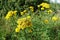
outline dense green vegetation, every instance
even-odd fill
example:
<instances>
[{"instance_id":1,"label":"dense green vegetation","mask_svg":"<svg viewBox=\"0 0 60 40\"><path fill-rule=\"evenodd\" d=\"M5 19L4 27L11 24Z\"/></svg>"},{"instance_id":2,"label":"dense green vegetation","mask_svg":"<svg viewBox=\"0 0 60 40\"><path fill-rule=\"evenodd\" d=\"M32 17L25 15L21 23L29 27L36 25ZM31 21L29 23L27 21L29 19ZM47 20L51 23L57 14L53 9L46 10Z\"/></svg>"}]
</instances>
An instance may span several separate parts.
<instances>
[{"instance_id":1,"label":"dense green vegetation","mask_svg":"<svg viewBox=\"0 0 60 40\"><path fill-rule=\"evenodd\" d=\"M43 0L0 0L0 40L60 40L60 13L59 15L60 11L60 4L56 4L50 3L47 1L47 2ZM18 20L18 24L17 22ZM45 5L42 5L43 4Z\"/></svg>"}]
</instances>

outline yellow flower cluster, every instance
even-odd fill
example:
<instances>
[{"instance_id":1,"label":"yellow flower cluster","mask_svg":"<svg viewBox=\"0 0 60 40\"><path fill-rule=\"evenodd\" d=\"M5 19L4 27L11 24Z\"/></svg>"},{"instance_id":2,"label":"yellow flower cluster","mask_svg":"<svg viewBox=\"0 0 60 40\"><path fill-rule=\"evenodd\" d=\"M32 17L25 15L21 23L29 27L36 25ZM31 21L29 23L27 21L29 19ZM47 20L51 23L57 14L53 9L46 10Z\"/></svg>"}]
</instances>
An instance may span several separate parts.
<instances>
[{"instance_id":1,"label":"yellow flower cluster","mask_svg":"<svg viewBox=\"0 0 60 40\"><path fill-rule=\"evenodd\" d=\"M30 16L26 16L28 17L18 19L17 24L18 24L16 30L15 28L15 32L19 32L22 28L22 30L26 28L27 27L28 27L32 26L31 19L31 17Z\"/></svg>"},{"instance_id":2,"label":"yellow flower cluster","mask_svg":"<svg viewBox=\"0 0 60 40\"><path fill-rule=\"evenodd\" d=\"M32 6L29 7L32 12L34 11L34 7Z\"/></svg>"},{"instance_id":3,"label":"yellow flower cluster","mask_svg":"<svg viewBox=\"0 0 60 40\"><path fill-rule=\"evenodd\" d=\"M22 14L20 15L24 15L27 11L27 10L22 11L24 12L19 12Z\"/></svg>"},{"instance_id":4,"label":"yellow flower cluster","mask_svg":"<svg viewBox=\"0 0 60 40\"><path fill-rule=\"evenodd\" d=\"M50 8L50 5L47 3L42 3L39 5L45 8Z\"/></svg>"},{"instance_id":5,"label":"yellow flower cluster","mask_svg":"<svg viewBox=\"0 0 60 40\"><path fill-rule=\"evenodd\" d=\"M47 3L42 3L36 6L38 7L38 8L42 6L41 10L44 10L44 8L50 8L50 5Z\"/></svg>"},{"instance_id":6,"label":"yellow flower cluster","mask_svg":"<svg viewBox=\"0 0 60 40\"><path fill-rule=\"evenodd\" d=\"M9 18L17 13L17 11L9 11L6 16L5 19L8 20Z\"/></svg>"}]
</instances>

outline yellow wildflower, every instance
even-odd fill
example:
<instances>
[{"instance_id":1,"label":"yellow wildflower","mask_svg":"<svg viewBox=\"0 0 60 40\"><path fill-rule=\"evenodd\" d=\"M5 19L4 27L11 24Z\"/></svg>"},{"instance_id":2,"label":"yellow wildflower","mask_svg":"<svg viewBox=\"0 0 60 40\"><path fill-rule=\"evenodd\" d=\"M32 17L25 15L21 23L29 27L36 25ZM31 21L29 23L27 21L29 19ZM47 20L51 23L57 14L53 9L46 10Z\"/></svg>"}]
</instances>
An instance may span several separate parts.
<instances>
[{"instance_id":1,"label":"yellow wildflower","mask_svg":"<svg viewBox=\"0 0 60 40\"><path fill-rule=\"evenodd\" d=\"M46 3L42 3L39 5L45 8L50 8L50 5Z\"/></svg>"},{"instance_id":2,"label":"yellow wildflower","mask_svg":"<svg viewBox=\"0 0 60 40\"><path fill-rule=\"evenodd\" d=\"M5 19L7 20L11 17L8 16L6 16Z\"/></svg>"},{"instance_id":3,"label":"yellow wildflower","mask_svg":"<svg viewBox=\"0 0 60 40\"><path fill-rule=\"evenodd\" d=\"M27 19L25 18L21 18L22 23L23 22L26 22Z\"/></svg>"},{"instance_id":4,"label":"yellow wildflower","mask_svg":"<svg viewBox=\"0 0 60 40\"><path fill-rule=\"evenodd\" d=\"M28 16L26 17L30 19L31 17L32 16Z\"/></svg>"},{"instance_id":5,"label":"yellow wildflower","mask_svg":"<svg viewBox=\"0 0 60 40\"><path fill-rule=\"evenodd\" d=\"M41 3L40 6L42 6L46 3Z\"/></svg>"},{"instance_id":6,"label":"yellow wildflower","mask_svg":"<svg viewBox=\"0 0 60 40\"><path fill-rule=\"evenodd\" d=\"M26 13L22 12L21 11L21 15L24 15Z\"/></svg>"},{"instance_id":7,"label":"yellow wildflower","mask_svg":"<svg viewBox=\"0 0 60 40\"><path fill-rule=\"evenodd\" d=\"M6 16L5 19L7 20L13 15L13 11L9 11Z\"/></svg>"},{"instance_id":8,"label":"yellow wildflower","mask_svg":"<svg viewBox=\"0 0 60 40\"><path fill-rule=\"evenodd\" d=\"M53 21L57 21L59 19L57 17L53 16L52 19Z\"/></svg>"},{"instance_id":9,"label":"yellow wildflower","mask_svg":"<svg viewBox=\"0 0 60 40\"><path fill-rule=\"evenodd\" d=\"M27 24L23 22L21 26L22 31L24 29L25 29L27 25L25 25Z\"/></svg>"},{"instance_id":10,"label":"yellow wildflower","mask_svg":"<svg viewBox=\"0 0 60 40\"><path fill-rule=\"evenodd\" d=\"M22 14L20 15L24 15L27 11L27 10L22 11L24 12L19 12Z\"/></svg>"},{"instance_id":11,"label":"yellow wildflower","mask_svg":"<svg viewBox=\"0 0 60 40\"><path fill-rule=\"evenodd\" d=\"M20 23L20 19L19 20L18 18L17 23Z\"/></svg>"},{"instance_id":12,"label":"yellow wildflower","mask_svg":"<svg viewBox=\"0 0 60 40\"><path fill-rule=\"evenodd\" d=\"M29 7L32 12L34 11L34 7L32 6Z\"/></svg>"},{"instance_id":13,"label":"yellow wildflower","mask_svg":"<svg viewBox=\"0 0 60 40\"><path fill-rule=\"evenodd\" d=\"M48 10L48 12L47 10L48 14L52 13L52 10Z\"/></svg>"},{"instance_id":14,"label":"yellow wildflower","mask_svg":"<svg viewBox=\"0 0 60 40\"><path fill-rule=\"evenodd\" d=\"M15 32L19 32L20 30L21 29L17 28L16 27Z\"/></svg>"},{"instance_id":15,"label":"yellow wildflower","mask_svg":"<svg viewBox=\"0 0 60 40\"><path fill-rule=\"evenodd\" d=\"M18 25L17 26L18 28L23 30L24 29L26 28L26 24L22 23L24 24Z\"/></svg>"},{"instance_id":16,"label":"yellow wildflower","mask_svg":"<svg viewBox=\"0 0 60 40\"><path fill-rule=\"evenodd\" d=\"M26 16L28 17L18 19L17 22L18 25L17 26L18 28L23 30L24 29L27 27L33 26L32 25L31 21L30 16Z\"/></svg>"},{"instance_id":17,"label":"yellow wildflower","mask_svg":"<svg viewBox=\"0 0 60 40\"><path fill-rule=\"evenodd\" d=\"M49 4L45 4L44 6L43 4L43 7L48 8L50 8L50 5Z\"/></svg>"},{"instance_id":18,"label":"yellow wildflower","mask_svg":"<svg viewBox=\"0 0 60 40\"><path fill-rule=\"evenodd\" d=\"M25 13L28 11L26 10L22 11Z\"/></svg>"},{"instance_id":19,"label":"yellow wildflower","mask_svg":"<svg viewBox=\"0 0 60 40\"><path fill-rule=\"evenodd\" d=\"M21 24L23 20L19 19L17 20L17 24Z\"/></svg>"},{"instance_id":20,"label":"yellow wildflower","mask_svg":"<svg viewBox=\"0 0 60 40\"><path fill-rule=\"evenodd\" d=\"M42 10L44 10L43 6L41 9Z\"/></svg>"},{"instance_id":21,"label":"yellow wildflower","mask_svg":"<svg viewBox=\"0 0 60 40\"><path fill-rule=\"evenodd\" d=\"M44 23L48 24L46 23L50 22L46 19L45 21L44 19Z\"/></svg>"},{"instance_id":22,"label":"yellow wildflower","mask_svg":"<svg viewBox=\"0 0 60 40\"><path fill-rule=\"evenodd\" d=\"M37 5L38 9L40 6L41 5Z\"/></svg>"},{"instance_id":23,"label":"yellow wildflower","mask_svg":"<svg viewBox=\"0 0 60 40\"><path fill-rule=\"evenodd\" d=\"M16 15L17 11L13 11L13 14Z\"/></svg>"},{"instance_id":24,"label":"yellow wildflower","mask_svg":"<svg viewBox=\"0 0 60 40\"><path fill-rule=\"evenodd\" d=\"M32 12L34 12L34 9L31 9Z\"/></svg>"},{"instance_id":25,"label":"yellow wildflower","mask_svg":"<svg viewBox=\"0 0 60 40\"><path fill-rule=\"evenodd\" d=\"M28 8L32 9L35 7L31 6Z\"/></svg>"},{"instance_id":26,"label":"yellow wildflower","mask_svg":"<svg viewBox=\"0 0 60 40\"><path fill-rule=\"evenodd\" d=\"M21 29L21 24L20 26L18 23L17 28Z\"/></svg>"}]
</instances>

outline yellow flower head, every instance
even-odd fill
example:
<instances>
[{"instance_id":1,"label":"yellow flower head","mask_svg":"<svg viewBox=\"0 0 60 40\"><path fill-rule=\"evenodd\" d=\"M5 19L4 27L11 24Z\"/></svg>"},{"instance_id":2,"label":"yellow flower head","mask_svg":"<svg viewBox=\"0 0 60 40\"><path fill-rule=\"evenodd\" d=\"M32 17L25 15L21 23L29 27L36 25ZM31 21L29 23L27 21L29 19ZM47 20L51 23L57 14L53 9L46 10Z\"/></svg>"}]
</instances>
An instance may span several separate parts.
<instances>
[{"instance_id":1,"label":"yellow flower head","mask_svg":"<svg viewBox=\"0 0 60 40\"><path fill-rule=\"evenodd\" d=\"M42 6L46 3L41 3L40 6Z\"/></svg>"},{"instance_id":2,"label":"yellow flower head","mask_svg":"<svg viewBox=\"0 0 60 40\"><path fill-rule=\"evenodd\" d=\"M42 7L49 8L50 8L50 5L48 4L46 4Z\"/></svg>"},{"instance_id":3,"label":"yellow flower head","mask_svg":"<svg viewBox=\"0 0 60 40\"><path fill-rule=\"evenodd\" d=\"M42 3L39 5L45 8L50 8L50 5L46 3Z\"/></svg>"},{"instance_id":4,"label":"yellow flower head","mask_svg":"<svg viewBox=\"0 0 60 40\"><path fill-rule=\"evenodd\" d=\"M22 11L24 12L19 12L22 14L20 15L24 15L27 11L27 10Z\"/></svg>"},{"instance_id":5,"label":"yellow flower head","mask_svg":"<svg viewBox=\"0 0 60 40\"><path fill-rule=\"evenodd\" d=\"M16 27L15 32L19 32L20 30L21 29L17 28Z\"/></svg>"},{"instance_id":6,"label":"yellow flower head","mask_svg":"<svg viewBox=\"0 0 60 40\"><path fill-rule=\"evenodd\" d=\"M13 11L13 14L16 15L17 11Z\"/></svg>"},{"instance_id":7,"label":"yellow flower head","mask_svg":"<svg viewBox=\"0 0 60 40\"><path fill-rule=\"evenodd\" d=\"M26 16L28 17L18 19L17 24L18 24L17 27L23 30L24 29L27 27L33 26L32 25L31 21L30 16Z\"/></svg>"},{"instance_id":8,"label":"yellow flower head","mask_svg":"<svg viewBox=\"0 0 60 40\"><path fill-rule=\"evenodd\" d=\"M50 22L46 19L45 21L44 19L44 23L48 24L46 23Z\"/></svg>"},{"instance_id":9,"label":"yellow flower head","mask_svg":"<svg viewBox=\"0 0 60 40\"><path fill-rule=\"evenodd\" d=\"M23 22L21 26L21 28L22 30L26 28L26 26L27 26L25 22Z\"/></svg>"},{"instance_id":10,"label":"yellow flower head","mask_svg":"<svg viewBox=\"0 0 60 40\"><path fill-rule=\"evenodd\" d=\"M57 17L53 16L52 19L53 21L57 21L59 19Z\"/></svg>"},{"instance_id":11,"label":"yellow flower head","mask_svg":"<svg viewBox=\"0 0 60 40\"><path fill-rule=\"evenodd\" d=\"M48 14L52 13L54 11L51 10L46 11L48 12Z\"/></svg>"},{"instance_id":12,"label":"yellow flower head","mask_svg":"<svg viewBox=\"0 0 60 40\"><path fill-rule=\"evenodd\" d=\"M32 9L35 7L31 6L28 8Z\"/></svg>"},{"instance_id":13,"label":"yellow flower head","mask_svg":"<svg viewBox=\"0 0 60 40\"><path fill-rule=\"evenodd\" d=\"M34 11L34 7L32 6L29 7L32 12Z\"/></svg>"},{"instance_id":14,"label":"yellow flower head","mask_svg":"<svg viewBox=\"0 0 60 40\"><path fill-rule=\"evenodd\" d=\"M30 19L31 17L32 16L28 16L26 17Z\"/></svg>"},{"instance_id":15,"label":"yellow flower head","mask_svg":"<svg viewBox=\"0 0 60 40\"><path fill-rule=\"evenodd\" d=\"M38 9L40 6L41 5L37 5Z\"/></svg>"},{"instance_id":16,"label":"yellow flower head","mask_svg":"<svg viewBox=\"0 0 60 40\"><path fill-rule=\"evenodd\" d=\"M44 10L43 6L41 9L42 10Z\"/></svg>"},{"instance_id":17,"label":"yellow flower head","mask_svg":"<svg viewBox=\"0 0 60 40\"><path fill-rule=\"evenodd\" d=\"M11 17L8 16L6 16L5 19L7 20Z\"/></svg>"},{"instance_id":18,"label":"yellow flower head","mask_svg":"<svg viewBox=\"0 0 60 40\"><path fill-rule=\"evenodd\" d=\"M23 15L26 14L24 12L20 12L22 16Z\"/></svg>"},{"instance_id":19,"label":"yellow flower head","mask_svg":"<svg viewBox=\"0 0 60 40\"><path fill-rule=\"evenodd\" d=\"M5 19L7 20L13 15L13 11L9 11L6 16Z\"/></svg>"},{"instance_id":20,"label":"yellow flower head","mask_svg":"<svg viewBox=\"0 0 60 40\"><path fill-rule=\"evenodd\" d=\"M25 13L28 11L26 10L22 11Z\"/></svg>"},{"instance_id":21,"label":"yellow flower head","mask_svg":"<svg viewBox=\"0 0 60 40\"><path fill-rule=\"evenodd\" d=\"M13 15L13 11L9 11L6 16L12 16Z\"/></svg>"},{"instance_id":22,"label":"yellow flower head","mask_svg":"<svg viewBox=\"0 0 60 40\"><path fill-rule=\"evenodd\" d=\"M18 23L17 28L21 29L21 25L19 24Z\"/></svg>"},{"instance_id":23,"label":"yellow flower head","mask_svg":"<svg viewBox=\"0 0 60 40\"><path fill-rule=\"evenodd\" d=\"M32 12L34 12L34 9L31 9Z\"/></svg>"}]
</instances>

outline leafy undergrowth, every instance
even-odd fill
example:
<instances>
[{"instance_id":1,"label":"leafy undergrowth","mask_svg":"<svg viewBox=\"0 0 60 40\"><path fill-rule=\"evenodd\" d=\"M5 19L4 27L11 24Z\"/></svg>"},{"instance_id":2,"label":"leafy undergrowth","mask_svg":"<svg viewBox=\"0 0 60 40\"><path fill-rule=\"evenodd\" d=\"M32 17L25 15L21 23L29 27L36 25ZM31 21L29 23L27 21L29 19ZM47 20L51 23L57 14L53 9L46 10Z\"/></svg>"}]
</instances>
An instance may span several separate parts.
<instances>
[{"instance_id":1,"label":"leafy undergrowth","mask_svg":"<svg viewBox=\"0 0 60 40\"><path fill-rule=\"evenodd\" d=\"M0 19L0 40L60 40L60 16L56 15L58 14L56 13L55 12L52 8L51 10L50 4L44 3L37 5L38 6L38 10L37 8L36 12L34 12L34 8L35 7L31 6L27 8L23 11L19 13L17 10L12 11L14 10L12 10L8 11L6 15L7 16L2 16ZM42 8L39 7L43 6L42 7ZM18 15L19 14L21 15Z\"/></svg>"}]
</instances>

